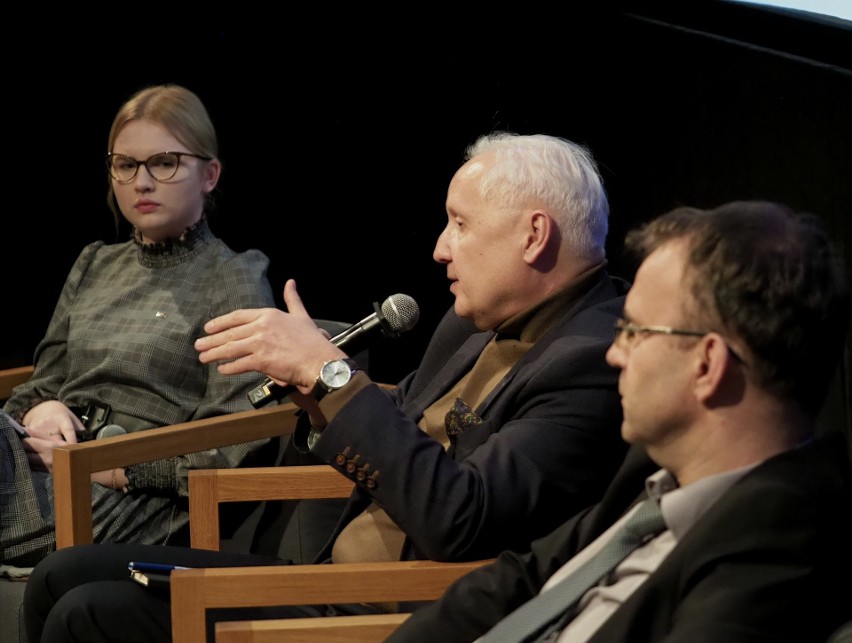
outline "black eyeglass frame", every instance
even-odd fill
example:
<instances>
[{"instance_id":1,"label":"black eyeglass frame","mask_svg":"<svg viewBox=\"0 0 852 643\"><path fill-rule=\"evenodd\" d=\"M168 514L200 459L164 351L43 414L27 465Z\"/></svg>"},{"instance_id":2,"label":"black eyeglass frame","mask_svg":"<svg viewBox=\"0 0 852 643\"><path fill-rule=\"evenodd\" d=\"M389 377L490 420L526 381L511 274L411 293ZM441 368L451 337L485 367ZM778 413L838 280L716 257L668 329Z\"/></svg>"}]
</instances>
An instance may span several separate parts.
<instances>
[{"instance_id":1,"label":"black eyeglass frame","mask_svg":"<svg viewBox=\"0 0 852 643\"><path fill-rule=\"evenodd\" d=\"M106 154L105 160L110 177L114 180L121 184L128 184L135 180L140 166L145 166L146 170L153 180L164 183L172 180L180 168L182 157L189 157L196 158L203 161L209 161L213 158L187 152L173 151L163 151L152 155L144 160L138 160L128 155L111 152ZM174 155L177 159L174 172L169 178L161 179L154 176L147 164L153 159L164 155ZM131 177L127 179L121 179L115 176L112 160L116 158L128 159L136 164L134 171Z\"/></svg>"},{"instance_id":2,"label":"black eyeglass frame","mask_svg":"<svg viewBox=\"0 0 852 643\"><path fill-rule=\"evenodd\" d=\"M714 331L701 331L678 329L669 326L661 325L645 325L635 324L619 317L614 324L614 343L618 343L619 338L622 333L626 333L625 338L628 343L632 337L631 336L639 333L658 334L673 336L680 336L703 337ZM744 359L725 341L725 344L729 352L741 363L745 363Z\"/></svg>"}]
</instances>

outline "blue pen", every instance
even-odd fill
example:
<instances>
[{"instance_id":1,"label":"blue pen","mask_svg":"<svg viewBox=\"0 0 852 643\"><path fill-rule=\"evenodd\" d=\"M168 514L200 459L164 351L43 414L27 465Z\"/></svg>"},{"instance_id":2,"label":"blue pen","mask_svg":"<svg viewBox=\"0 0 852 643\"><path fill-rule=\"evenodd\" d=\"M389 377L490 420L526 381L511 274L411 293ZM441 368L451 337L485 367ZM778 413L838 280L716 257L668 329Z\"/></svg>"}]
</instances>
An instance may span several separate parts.
<instances>
[{"instance_id":1,"label":"blue pen","mask_svg":"<svg viewBox=\"0 0 852 643\"><path fill-rule=\"evenodd\" d=\"M189 569L189 567L166 564L130 561L128 564L128 569L132 571L166 573L176 569Z\"/></svg>"}]
</instances>

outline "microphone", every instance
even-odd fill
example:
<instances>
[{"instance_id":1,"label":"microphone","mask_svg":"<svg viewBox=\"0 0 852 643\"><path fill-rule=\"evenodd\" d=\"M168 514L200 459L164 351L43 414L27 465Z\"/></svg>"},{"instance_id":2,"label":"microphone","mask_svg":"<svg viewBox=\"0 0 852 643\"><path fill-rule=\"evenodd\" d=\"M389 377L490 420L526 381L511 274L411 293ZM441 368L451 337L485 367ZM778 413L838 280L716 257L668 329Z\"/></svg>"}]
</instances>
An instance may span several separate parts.
<instances>
[{"instance_id":1,"label":"microphone","mask_svg":"<svg viewBox=\"0 0 852 643\"><path fill-rule=\"evenodd\" d=\"M396 294L389 297L379 306L378 302L373 303L374 312L330 339L336 347L345 348L350 355L360 352L378 331L386 337L395 338L414 327L419 319L420 312L417 304L413 298L404 294ZM258 408L268 403L273 399L280 400L293 390L292 386L281 387L268 377L264 382L250 391L247 396L253 407Z\"/></svg>"}]
</instances>

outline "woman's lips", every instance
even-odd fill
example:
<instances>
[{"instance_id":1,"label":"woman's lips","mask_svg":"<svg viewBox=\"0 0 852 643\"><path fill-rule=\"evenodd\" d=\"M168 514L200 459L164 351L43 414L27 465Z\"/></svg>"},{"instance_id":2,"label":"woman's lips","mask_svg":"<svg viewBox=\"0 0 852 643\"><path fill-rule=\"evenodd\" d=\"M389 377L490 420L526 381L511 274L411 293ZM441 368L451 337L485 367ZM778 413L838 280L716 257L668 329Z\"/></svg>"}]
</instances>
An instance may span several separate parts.
<instances>
[{"instance_id":1,"label":"woman's lips","mask_svg":"<svg viewBox=\"0 0 852 643\"><path fill-rule=\"evenodd\" d=\"M145 201L138 201L134 206L136 210L142 213L148 213L152 212L158 208L159 204L155 202L151 201L143 200Z\"/></svg>"}]
</instances>

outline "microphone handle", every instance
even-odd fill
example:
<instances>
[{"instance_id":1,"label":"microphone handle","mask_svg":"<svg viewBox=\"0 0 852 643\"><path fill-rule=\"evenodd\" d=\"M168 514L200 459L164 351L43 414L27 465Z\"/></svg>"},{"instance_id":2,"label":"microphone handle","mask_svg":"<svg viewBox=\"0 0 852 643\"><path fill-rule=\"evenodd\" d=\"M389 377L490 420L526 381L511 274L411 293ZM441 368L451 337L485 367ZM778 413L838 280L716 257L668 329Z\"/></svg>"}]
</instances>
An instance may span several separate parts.
<instances>
[{"instance_id":1,"label":"microphone handle","mask_svg":"<svg viewBox=\"0 0 852 643\"><path fill-rule=\"evenodd\" d=\"M295 390L295 387L291 385L285 386L280 386L271 379L267 377L262 384L250 390L247 396L250 402L254 408L259 408L269 403L274 399L279 401Z\"/></svg>"}]
</instances>

